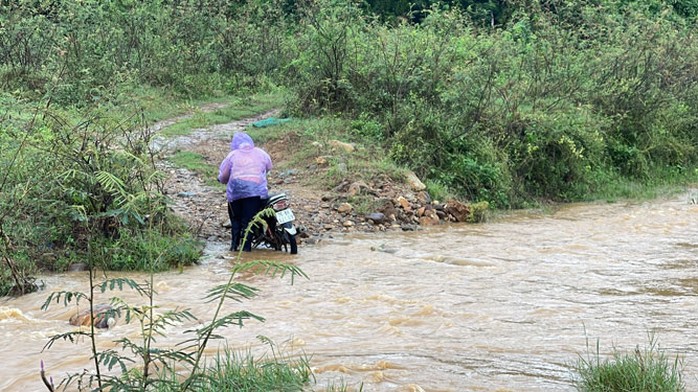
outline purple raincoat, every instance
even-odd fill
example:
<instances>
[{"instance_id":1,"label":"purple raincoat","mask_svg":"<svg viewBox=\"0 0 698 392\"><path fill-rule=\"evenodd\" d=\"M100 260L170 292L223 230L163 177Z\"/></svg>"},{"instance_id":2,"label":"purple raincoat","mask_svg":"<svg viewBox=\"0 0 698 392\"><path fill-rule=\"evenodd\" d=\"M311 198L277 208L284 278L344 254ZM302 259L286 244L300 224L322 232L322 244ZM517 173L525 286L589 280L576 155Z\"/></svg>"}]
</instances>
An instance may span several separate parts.
<instances>
[{"instance_id":1,"label":"purple raincoat","mask_svg":"<svg viewBox=\"0 0 698 392\"><path fill-rule=\"evenodd\" d=\"M231 151L221 163L219 169L218 181L222 183L227 183L226 194L227 200L231 202L239 199L257 196L263 198L267 198L268 194L266 173L272 168L272 164L270 156L263 150L254 146L252 138L246 132L236 132L231 142Z\"/></svg>"}]
</instances>

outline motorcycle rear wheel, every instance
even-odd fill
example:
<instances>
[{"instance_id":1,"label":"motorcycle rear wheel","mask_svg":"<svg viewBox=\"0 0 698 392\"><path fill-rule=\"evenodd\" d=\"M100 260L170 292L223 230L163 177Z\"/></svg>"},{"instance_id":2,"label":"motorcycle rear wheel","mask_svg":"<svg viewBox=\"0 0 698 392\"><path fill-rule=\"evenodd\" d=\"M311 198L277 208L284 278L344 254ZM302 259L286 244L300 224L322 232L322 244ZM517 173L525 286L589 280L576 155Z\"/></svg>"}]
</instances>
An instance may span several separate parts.
<instances>
[{"instance_id":1,"label":"motorcycle rear wheel","mask_svg":"<svg viewBox=\"0 0 698 392\"><path fill-rule=\"evenodd\" d=\"M284 251L290 251L290 254L297 254L298 251L297 244L296 236L290 234L284 230L283 235L283 242L282 240Z\"/></svg>"}]
</instances>

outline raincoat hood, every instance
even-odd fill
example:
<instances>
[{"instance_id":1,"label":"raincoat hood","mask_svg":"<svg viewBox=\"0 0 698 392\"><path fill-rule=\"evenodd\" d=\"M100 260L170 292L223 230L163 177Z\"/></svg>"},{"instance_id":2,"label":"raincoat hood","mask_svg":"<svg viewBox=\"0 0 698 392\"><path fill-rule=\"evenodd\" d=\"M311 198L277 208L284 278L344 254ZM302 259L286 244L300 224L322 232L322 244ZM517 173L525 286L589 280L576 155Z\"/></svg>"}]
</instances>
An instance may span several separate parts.
<instances>
[{"instance_id":1,"label":"raincoat hood","mask_svg":"<svg viewBox=\"0 0 698 392\"><path fill-rule=\"evenodd\" d=\"M231 151L236 150L240 148L254 148L254 143L251 137L247 133L243 132L236 132L233 137L231 144Z\"/></svg>"}]
</instances>

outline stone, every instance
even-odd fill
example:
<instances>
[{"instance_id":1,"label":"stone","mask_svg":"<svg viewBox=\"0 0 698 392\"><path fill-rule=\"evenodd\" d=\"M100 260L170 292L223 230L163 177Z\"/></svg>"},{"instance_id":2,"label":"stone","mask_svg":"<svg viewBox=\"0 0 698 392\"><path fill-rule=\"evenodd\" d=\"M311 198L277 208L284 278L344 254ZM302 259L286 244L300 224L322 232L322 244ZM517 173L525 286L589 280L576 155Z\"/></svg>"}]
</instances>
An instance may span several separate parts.
<instances>
[{"instance_id":1,"label":"stone","mask_svg":"<svg viewBox=\"0 0 698 392\"><path fill-rule=\"evenodd\" d=\"M432 210L426 213L426 215L422 216L419 220L420 225L425 226L427 226L436 225L440 223L440 219L438 215Z\"/></svg>"},{"instance_id":2,"label":"stone","mask_svg":"<svg viewBox=\"0 0 698 392\"><path fill-rule=\"evenodd\" d=\"M337 209L338 212L343 214L351 212L353 208L351 204L345 202L345 203L340 204Z\"/></svg>"},{"instance_id":3,"label":"stone","mask_svg":"<svg viewBox=\"0 0 698 392\"><path fill-rule=\"evenodd\" d=\"M399 196L396 200L398 205L404 210L407 211L411 211L411 205L409 201L404 197L403 196Z\"/></svg>"},{"instance_id":4,"label":"stone","mask_svg":"<svg viewBox=\"0 0 698 392\"><path fill-rule=\"evenodd\" d=\"M406 174L406 180L407 182L410 186L412 190L417 191L422 191L426 189L426 185L418 178L414 172L410 171Z\"/></svg>"},{"instance_id":5,"label":"stone","mask_svg":"<svg viewBox=\"0 0 698 392\"><path fill-rule=\"evenodd\" d=\"M353 144L342 142L338 140L332 140L327 143L335 149L338 149L343 151L346 153L351 153L355 150L355 146Z\"/></svg>"},{"instance_id":6,"label":"stone","mask_svg":"<svg viewBox=\"0 0 698 392\"><path fill-rule=\"evenodd\" d=\"M372 221L376 224L381 224L385 222L386 218L386 217L383 213L377 212L373 212L375 213L368 214L365 218Z\"/></svg>"},{"instance_id":7,"label":"stone","mask_svg":"<svg viewBox=\"0 0 698 392\"><path fill-rule=\"evenodd\" d=\"M444 211L449 214L453 216L457 222L466 222L470 211L469 207L463 203L455 200L448 201L444 207Z\"/></svg>"},{"instance_id":8,"label":"stone","mask_svg":"<svg viewBox=\"0 0 698 392\"><path fill-rule=\"evenodd\" d=\"M69 320L69 324L76 326L89 326L92 322L96 328L104 328L104 329L113 327L116 323L116 312L111 305L103 304L94 306L95 317L92 317L89 309L73 315Z\"/></svg>"},{"instance_id":9,"label":"stone","mask_svg":"<svg viewBox=\"0 0 698 392\"><path fill-rule=\"evenodd\" d=\"M430 195L426 191L422 191L422 192L417 193L416 198L419 203L425 205L430 205L432 200L431 199Z\"/></svg>"},{"instance_id":10,"label":"stone","mask_svg":"<svg viewBox=\"0 0 698 392\"><path fill-rule=\"evenodd\" d=\"M350 227L354 226L354 222L350 220L346 220L348 221L344 221L343 224L344 227Z\"/></svg>"}]
</instances>

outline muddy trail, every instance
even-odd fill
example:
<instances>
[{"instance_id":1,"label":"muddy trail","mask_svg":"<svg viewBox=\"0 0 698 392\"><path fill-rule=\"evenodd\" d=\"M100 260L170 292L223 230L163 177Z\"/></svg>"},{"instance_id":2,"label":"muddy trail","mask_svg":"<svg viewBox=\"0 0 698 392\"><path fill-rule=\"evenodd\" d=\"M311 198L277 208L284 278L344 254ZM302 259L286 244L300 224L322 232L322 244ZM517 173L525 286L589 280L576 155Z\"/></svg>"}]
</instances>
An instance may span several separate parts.
<instances>
[{"instance_id":1,"label":"muddy trail","mask_svg":"<svg viewBox=\"0 0 698 392\"><path fill-rule=\"evenodd\" d=\"M458 202L440 203L432 202L419 179L408 177L405 183L397 183L386 178L381 178L368 182L345 179L331 189L323 189L311 180L325 169L315 161L289 169L285 161L292 158L283 139L258 145L270 154L275 168L268 174L269 191L273 194L283 192L289 195L299 231L298 239L299 247L312 245L341 233L362 232L407 231L419 230L422 226L465 220L468 213L468 207ZM165 192L172 200L172 208L187 221L198 236L210 243L226 243L230 237L224 186L216 184L217 167L229 152L229 143L235 131L243 131L257 122L278 115L280 111L272 110L252 117L200 129L193 129L188 135L169 138L158 136L153 143L162 154L161 169L169 175L165 185ZM203 175L176 166L168 160L174 153L188 151L198 154L216 169ZM380 207L370 212L358 213L348 201L357 194L370 195ZM188 117L182 116L155 124L153 129L160 130ZM339 141L327 147L327 153L332 154L348 144ZM215 110L219 106L209 106L200 110Z\"/></svg>"}]
</instances>

